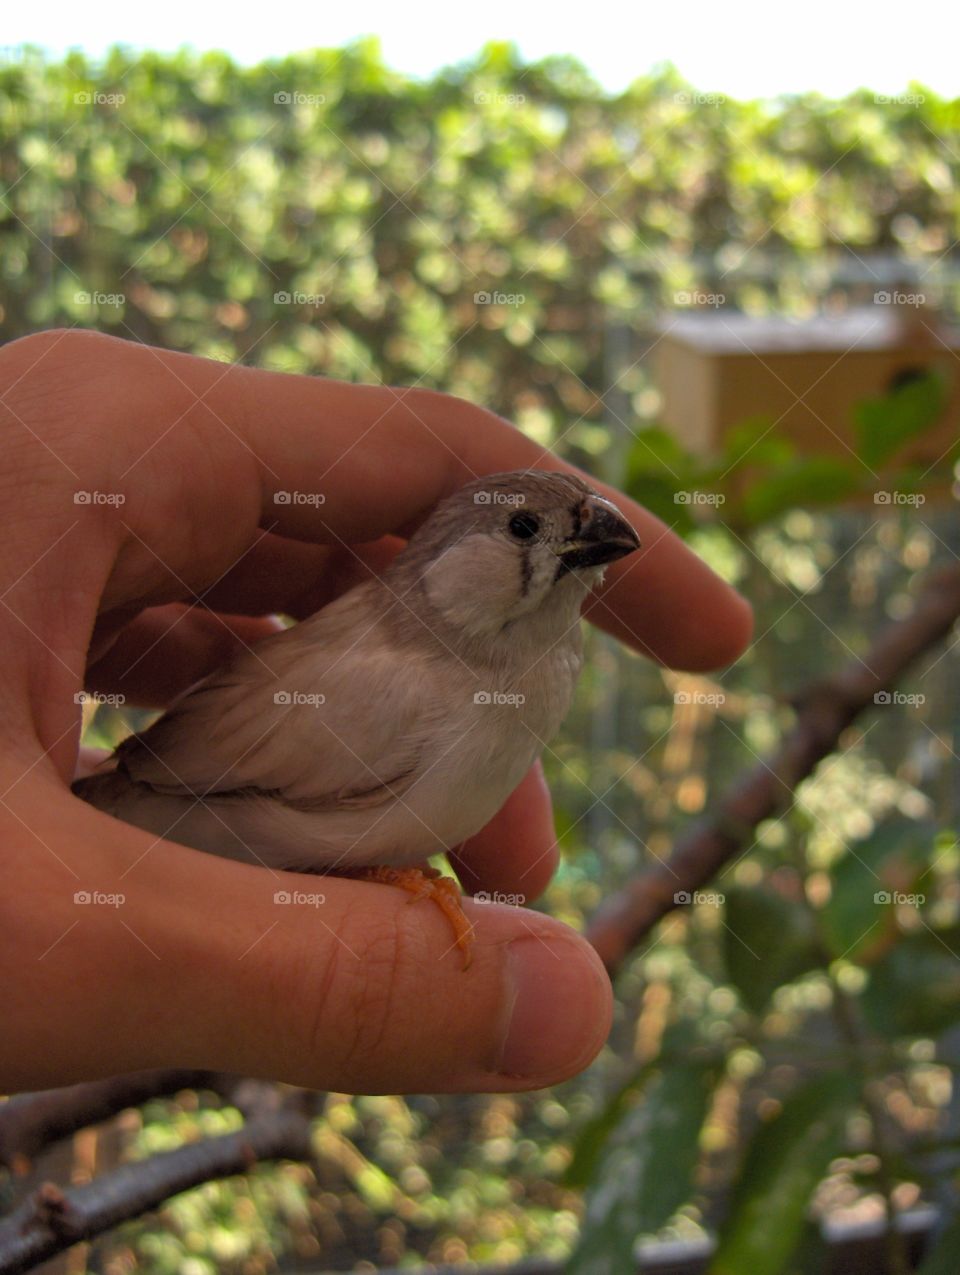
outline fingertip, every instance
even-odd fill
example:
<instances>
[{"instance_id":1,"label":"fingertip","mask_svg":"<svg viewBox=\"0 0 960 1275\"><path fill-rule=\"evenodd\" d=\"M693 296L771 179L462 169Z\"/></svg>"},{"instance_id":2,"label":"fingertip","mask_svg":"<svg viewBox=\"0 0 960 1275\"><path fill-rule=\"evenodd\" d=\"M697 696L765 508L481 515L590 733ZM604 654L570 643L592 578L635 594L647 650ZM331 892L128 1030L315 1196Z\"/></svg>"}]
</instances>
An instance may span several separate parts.
<instances>
[{"instance_id":1,"label":"fingertip","mask_svg":"<svg viewBox=\"0 0 960 1275\"><path fill-rule=\"evenodd\" d=\"M573 931L561 932L557 934L531 933L512 940L507 951L507 975L512 999L508 1024L497 1066L498 1075L520 1082L521 1087L540 1087L561 1082L585 1069L595 1058L609 1035L613 1009L612 987L598 954Z\"/></svg>"},{"instance_id":2,"label":"fingertip","mask_svg":"<svg viewBox=\"0 0 960 1275\"><path fill-rule=\"evenodd\" d=\"M670 658L668 666L679 671L695 673L708 673L720 671L735 663L749 647L754 633L754 613L751 604L740 593L717 578L717 600L710 612L709 639L689 643Z\"/></svg>"},{"instance_id":3,"label":"fingertip","mask_svg":"<svg viewBox=\"0 0 960 1275\"><path fill-rule=\"evenodd\" d=\"M752 605L744 596L731 587L727 612L727 619L718 636L721 640L719 647L714 653L714 662L709 668L714 669L723 668L736 662L750 646L755 632L755 617Z\"/></svg>"},{"instance_id":4,"label":"fingertip","mask_svg":"<svg viewBox=\"0 0 960 1275\"><path fill-rule=\"evenodd\" d=\"M713 672L735 662L749 645L753 632L753 609L748 601L675 537L659 555L634 555L612 567L604 584L587 599L582 615L637 651L667 667L688 672Z\"/></svg>"}]
</instances>

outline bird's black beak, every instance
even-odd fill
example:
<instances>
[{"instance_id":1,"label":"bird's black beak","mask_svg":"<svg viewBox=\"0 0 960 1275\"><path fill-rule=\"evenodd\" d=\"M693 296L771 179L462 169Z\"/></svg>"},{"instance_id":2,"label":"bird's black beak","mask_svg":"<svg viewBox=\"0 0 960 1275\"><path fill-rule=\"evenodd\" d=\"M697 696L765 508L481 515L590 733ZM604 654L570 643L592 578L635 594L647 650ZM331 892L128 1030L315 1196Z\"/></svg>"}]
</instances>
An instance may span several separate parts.
<instances>
[{"instance_id":1,"label":"bird's black beak","mask_svg":"<svg viewBox=\"0 0 960 1275\"><path fill-rule=\"evenodd\" d=\"M567 540L559 555L562 572L607 565L640 548L639 536L612 503L600 497L591 496L584 499L579 510L580 524L574 535Z\"/></svg>"}]
</instances>

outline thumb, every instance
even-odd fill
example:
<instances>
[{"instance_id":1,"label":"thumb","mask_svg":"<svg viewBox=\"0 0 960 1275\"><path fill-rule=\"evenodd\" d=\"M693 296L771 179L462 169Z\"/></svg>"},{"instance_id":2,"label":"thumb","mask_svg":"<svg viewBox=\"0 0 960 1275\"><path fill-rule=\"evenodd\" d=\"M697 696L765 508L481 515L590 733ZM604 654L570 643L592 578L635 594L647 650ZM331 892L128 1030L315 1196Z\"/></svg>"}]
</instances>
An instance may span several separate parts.
<instances>
[{"instance_id":1,"label":"thumb","mask_svg":"<svg viewBox=\"0 0 960 1275\"><path fill-rule=\"evenodd\" d=\"M44 868L57 885L46 890L42 931L30 947L46 951L20 950L30 980L22 1004L45 1004L44 1021L20 1013L19 1046L10 1057L27 1067L30 1087L137 1069L173 1065L233 1071L339 1092L509 1091L541 1087L562 1081L590 1064L609 1031L612 999L608 978L594 950L577 934L549 917L510 907L464 901L475 930L474 959L467 971L440 909L392 887L338 878L287 873L236 863L157 840L63 796L60 856L70 875L51 862ZM78 882L123 905L74 905ZM45 1058L41 1078L35 1065L39 1053Z\"/></svg>"}]
</instances>

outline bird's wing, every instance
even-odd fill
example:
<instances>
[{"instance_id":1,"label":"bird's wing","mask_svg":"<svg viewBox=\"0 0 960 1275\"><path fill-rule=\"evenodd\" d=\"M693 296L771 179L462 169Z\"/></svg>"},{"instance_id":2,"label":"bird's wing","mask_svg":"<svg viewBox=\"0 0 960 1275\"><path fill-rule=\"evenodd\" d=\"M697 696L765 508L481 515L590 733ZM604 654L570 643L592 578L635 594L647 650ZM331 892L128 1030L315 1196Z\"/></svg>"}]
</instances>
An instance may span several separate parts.
<instances>
[{"instance_id":1,"label":"bird's wing","mask_svg":"<svg viewBox=\"0 0 960 1275\"><path fill-rule=\"evenodd\" d=\"M401 792L416 777L444 706L429 690L433 679L427 657L404 653L402 660L387 644L353 639L334 633L330 643L311 639L305 625L266 640L190 690L148 730L123 742L118 751L118 765L134 780L146 782L160 792L200 796L248 789L270 794L308 810L347 805L375 805Z\"/></svg>"}]
</instances>

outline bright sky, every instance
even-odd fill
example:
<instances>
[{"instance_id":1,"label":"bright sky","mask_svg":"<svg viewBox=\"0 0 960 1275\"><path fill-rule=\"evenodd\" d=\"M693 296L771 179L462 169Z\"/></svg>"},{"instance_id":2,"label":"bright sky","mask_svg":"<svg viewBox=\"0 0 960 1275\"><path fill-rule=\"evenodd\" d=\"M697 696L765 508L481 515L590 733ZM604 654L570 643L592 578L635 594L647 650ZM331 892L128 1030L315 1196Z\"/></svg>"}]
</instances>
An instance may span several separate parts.
<instances>
[{"instance_id":1,"label":"bright sky","mask_svg":"<svg viewBox=\"0 0 960 1275\"><path fill-rule=\"evenodd\" d=\"M82 4L48 0L40 7L10 4L3 25L4 46L37 43L57 55L74 46L97 56L113 42L165 51L187 44L199 49L223 48L244 64L316 46L335 47L362 34L379 35L388 65L418 77L471 56L489 39L512 39L528 60L554 53L574 53L607 89L618 90L659 62L672 61L697 89L746 98L815 89L833 97L862 85L881 93L901 92L911 80L920 80L945 96L960 96L960 60L957 56L958 23L954 3L937 0L886 10L854 0L806 0L787 9L768 0L664 0L651 5L638 0L592 0L575 4L490 0L477 4L408 0L285 2L259 6L199 0L164 0L159 5L112 0Z\"/></svg>"}]
</instances>

